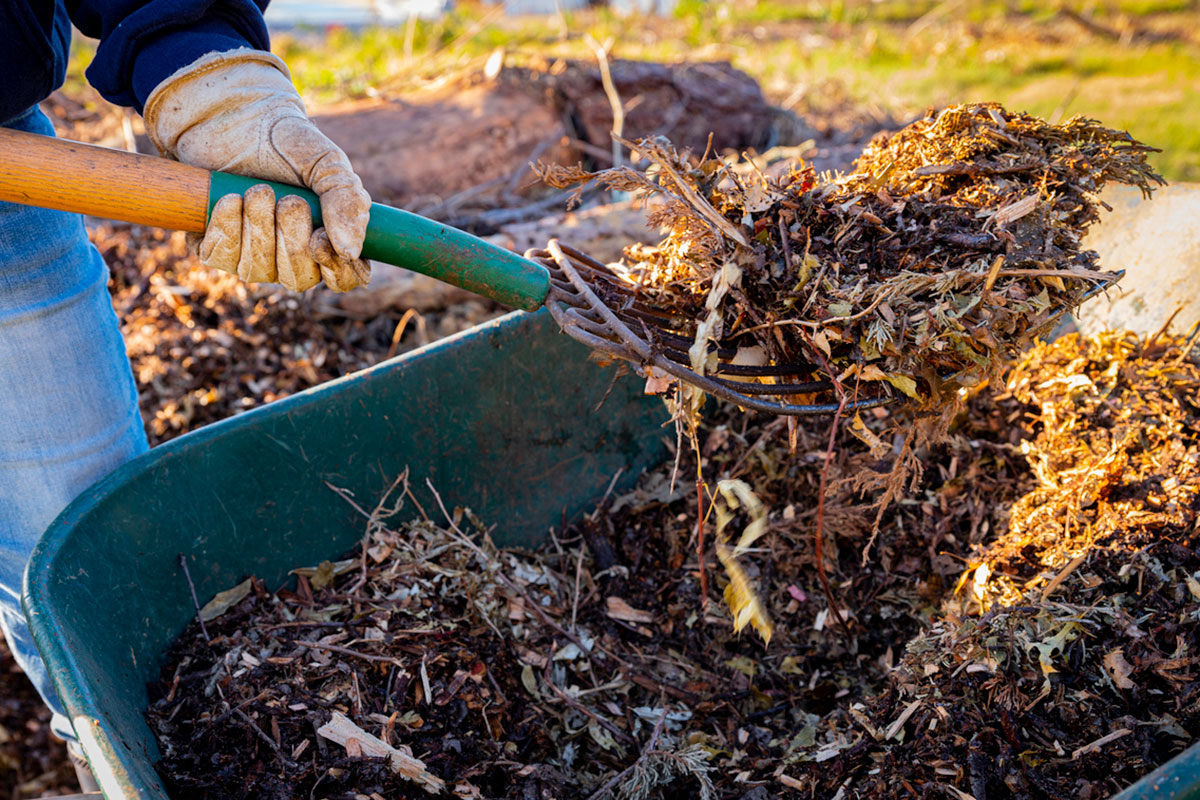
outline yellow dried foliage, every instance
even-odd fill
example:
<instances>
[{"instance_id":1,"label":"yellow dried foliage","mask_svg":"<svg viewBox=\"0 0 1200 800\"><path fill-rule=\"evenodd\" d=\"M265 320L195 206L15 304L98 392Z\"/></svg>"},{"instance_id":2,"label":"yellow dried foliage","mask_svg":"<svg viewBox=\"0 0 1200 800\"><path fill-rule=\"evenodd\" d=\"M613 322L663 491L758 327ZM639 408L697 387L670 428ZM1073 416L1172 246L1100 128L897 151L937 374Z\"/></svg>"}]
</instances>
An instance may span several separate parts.
<instances>
[{"instance_id":1,"label":"yellow dried foliage","mask_svg":"<svg viewBox=\"0 0 1200 800\"><path fill-rule=\"evenodd\" d=\"M715 510L717 517L717 555L729 579L723 597L733 616L735 632L741 632L749 623L759 634L768 645L773 632L772 622L758 594L756 587L739 560L766 531L766 509L747 483L736 479L718 481L717 492ZM751 518L735 545L731 546L724 537L727 528L740 508Z\"/></svg>"}]
</instances>

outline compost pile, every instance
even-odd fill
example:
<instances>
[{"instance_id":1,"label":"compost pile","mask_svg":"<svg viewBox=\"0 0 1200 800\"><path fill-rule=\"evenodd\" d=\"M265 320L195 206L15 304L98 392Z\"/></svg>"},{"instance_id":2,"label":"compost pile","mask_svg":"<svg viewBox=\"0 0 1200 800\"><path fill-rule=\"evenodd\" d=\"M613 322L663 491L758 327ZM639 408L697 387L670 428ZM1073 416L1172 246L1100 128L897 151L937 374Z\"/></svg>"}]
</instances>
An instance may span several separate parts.
<instances>
[{"instance_id":1,"label":"compost pile","mask_svg":"<svg viewBox=\"0 0 1200 800\"><path fill-rule=\"evenodd\" d=\"M1013 399L1032 407L1036 436L1021 445L1036 482L1011 508L1011 520L1001 534L972 558L959 595L929 629L911 641L885 693L832 719L803 758L822 763L811 784L852 797L898 796L898 787L955 787L975 797L1106 797L1173 756L1200 733L1200 685L1195 678L1200 632L1200 421L1198 357L1189 353L1194 342L1162 336L1147 342L1129 333L1108 333L1093 341L1072 336L1033 350L1009 378Z\"/></svg>"},{"instance_id":2,"label":"compost pile","mask_svg":"<svg viewBox=\"0 0 1200 800\"><path fill-rule=\"evenodd\" d=\"M856 161L853 175L821 176L802 165L774 179L733 160L704 156L697 162L659 137L626 144L650 165L643 173L628 167L595 172L544 164L541 177L557 187L599 181L616 189L663 200L651 217L667 234L656 247L631 246L619 271L649 306L671 313L694 343L688 353L692 369L701 374L713 372L716 356L712 343L738 352L740 364L810 365L812 378L837 380L852 398L896 390L931 408L953 400L956 388L980 385L1094 287L1117 277L1099 271L1095 252L1080 249L1081 235L1098 217L1097 193L1109 180L1139 186L1147 196L1161 179L1145 161L1152 148L1080 116L1057 125L992 104L958 105L927 116L892 135L880 134Z\"/></svg>"},{"instance_id":3,"label":"compost pile","mask_svg":"<svg viewBox=\"0 0 1200 800\"><path fill-rule=\"evenodd\" d=\"M820 797L1104 797L1177 753L1200 732L1195 670L1200 592L1200 545L1196 533L1200 477L1200 360L1183 340L1116 335L1037 346L1017 368L1004 395L972 397L944 444L921 453L927 467L916 492L886 510L868 560L875 497L858 495L848 480L868 456L851 448L837 450L826 505L825 561L843 610L846 633L833 617L814 573L813 523L828 430L801 425L792 451L785 422L726 408L702 423L700 447L646 475L630 494L605 497L591 516L555 534L553 545L531 554L498 550L468 509L423 509L435 517L393 526L387 520L408 494L402 481L369 517L363 550L342 561L299 571L297 589L269 593L251 580L210 607L209 642L194 624L171 652L149 716L165 756L158 766L174 797L417 797L430 790L480 797L766 798L794 788ZM705 554L713 588L703 597L693 538L697 528L695 486L672 478L677 470L743 481L761 504L733 508L711 490L729 540L761 518L767 532L740 559L774 625L769 647L749 632L738 635L720 595L728 580ZM860 420L875 431L893 424L883 409Z\"/></svg>"},{"instance_id":4,"label":"compost pile","mask_svg":"<svg viewBox=\"0 0 1200 800\"><path fill-rule=\"evenodd\" d=\"M742 797L759 785L771 796L797 779L782 759L815 732L819 716L878 687L895 652L920 628L910 609L925 607L961 572L961 564L941 557L930 575L930 543L977 534L988 507L979 499L957 503L942 517L904 506L904 534L881 536L879 564L856 567L869 512L848 505L832 515L845 523L842 599L856 609L853 644L833 631L812 573L809 529L820 433L801 432L802 447L814 455L790 458L783 428L733 412L706 432L707 460L737 474L764 471L758 488L766 502L783 504L770 520L769 554L745 559L747 572L770 589L776 628L768 650L757 636L736 634L716 590L705 603L687 539L696 522L692 485L671 484L671 464L647 476L634 492L603 501L596 514L556 536L560 546L525 555L493 549L465 509L431 520L391 528L374 512L364 553L299 572L297 589L270 594L247 582L243 602L207 623L211 643L194 624L171 651L159 685L151 688L150 721L164 755L159 767L173 798L415 797L444 780L447 792L493 798ZM961 463L979 461L971 475L983 485L1009 473L1010 446L974 445L966 437L955 444ZM408 780L371 755L390 754L375 738L421 761ZM341 713L362 729L340 743L317 733L346 737ZM965 476L953 468L946 482L934 481L933 496ZM987 417L979 433L1002 429Z\"/></svg>"}]
</instances>

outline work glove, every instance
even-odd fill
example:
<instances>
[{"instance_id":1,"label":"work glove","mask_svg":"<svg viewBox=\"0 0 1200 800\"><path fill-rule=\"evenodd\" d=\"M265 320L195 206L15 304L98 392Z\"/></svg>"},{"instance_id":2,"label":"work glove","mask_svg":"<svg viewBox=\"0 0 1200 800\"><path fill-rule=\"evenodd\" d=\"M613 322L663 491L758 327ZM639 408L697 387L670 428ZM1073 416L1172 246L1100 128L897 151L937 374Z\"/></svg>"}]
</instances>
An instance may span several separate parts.
<instances>
[{"instance_id":1,"label":"work glove","mask_svg":"<svg viewBox=\"0 0 1200 800\"><path fill-rule=\"evenodd\" d=\"M162 81L148 97L143 114L148 135L163 155L195 166L311 188L320 198L324 227L313 231L309 205L299 197L285 196L277 201L270 185L254 185L244 196L233 194L220 198L213 208L205 235L191 240L202 263L254 282L276 282L300 292L324 280L328 287L341 293L369 282L369 264L360 258L371 201L345 154L309 120L283 61L266 51L244 49L205 55Z\"/></svg>"}]
</instances>

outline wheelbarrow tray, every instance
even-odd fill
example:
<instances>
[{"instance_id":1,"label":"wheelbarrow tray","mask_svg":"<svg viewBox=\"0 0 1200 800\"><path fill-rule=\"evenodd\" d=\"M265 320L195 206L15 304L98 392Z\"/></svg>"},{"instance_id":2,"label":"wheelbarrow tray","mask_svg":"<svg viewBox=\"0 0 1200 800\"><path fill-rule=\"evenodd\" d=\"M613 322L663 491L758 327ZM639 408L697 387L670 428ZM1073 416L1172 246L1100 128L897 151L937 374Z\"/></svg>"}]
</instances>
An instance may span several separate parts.
<instances>
[{"instance_id":1,"label":"wheelbarrow tray","mask_svg":"<svg viewBox=\"0 0 1200 800\"><path fill-rule=\"evenodd\" d=\"M430 479L447 504L469 506L494 528L499 543L536 546L551 528L590 508L619 471L617 489L633 484L641 470L665 458L666 413L660 401L642 396L640 382L588 361L586 349L559 333L546 313L514 314L353 375L183 436L140 457L87 490L53 523L32 557L23 599L33 633L99 782L108 798L168 798L154 767L160 752L142 714L148 705L146 683L158 679L166 649L196 614L178 558L186 555L200 604L253 574L273 588L286 582L288 569L342 556L361 541L363 516L329 487L347 490L366 509L407 469L415 496L427 510L436 506L423 481ZM1122 800L1160 798L1200 800L1200 749L1197 745L1121 794Z\"/></svg>"},{"instance_id":2,"label":"wheelbarrow tray","mask_svg":"<svg viewBox=\"0 0 1200 800\"><path fill-rule=\"evenodd\" d=\"M642 395L640 381L589 361L587 349L562 335L546 313L515 313L383 364L190 433L139 457L88 489L51 525L32 557L23 598L34 636L99 782L107 798L168 798L153 765L160 754L143 714L148 704L146 682L158 679L166 649L197 613L179 559L185 555L200 603L254 574L273 589L284 584L290 569L342 556L361 542L366 520L331 487L351 492L356 503L369 509L406 468L420 506L436 509L426 478L450 506L467 506L492 525L498 544L536 546L551 528L591 508L620 471L617 488L631 485L642 470L666 457L667 413L661 401ZM410 501L401 516L418 514Z\"/></svg>"}]
</instances>

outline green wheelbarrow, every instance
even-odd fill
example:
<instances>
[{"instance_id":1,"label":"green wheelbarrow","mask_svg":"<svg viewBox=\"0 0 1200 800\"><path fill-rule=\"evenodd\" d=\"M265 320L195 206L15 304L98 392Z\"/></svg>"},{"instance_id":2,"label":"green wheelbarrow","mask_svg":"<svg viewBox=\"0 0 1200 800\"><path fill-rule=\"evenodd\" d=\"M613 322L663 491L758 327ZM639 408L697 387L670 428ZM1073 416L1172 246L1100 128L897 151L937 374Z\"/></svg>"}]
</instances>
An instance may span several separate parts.
<instances>
[{"instance_id":1,"label":"green wheelbarrow","mask_svg":"<svg viewBox=\"0 0 1200 800\"><path fill-rule=\"evenodd\" d=\"M373 502L405 468L423 506L434 502L421 493L427 477L442 495L498 525L494 536L503 544L532 545L563 520L588 510L619 472L618 487L631 485L640 471L666 457L665 409L660 401L643 396L639 381L587 362L585 348L560 334L548 313L516 313L384 364L183 436L135 460L89 489L56 520L35 552L26 577L24 602L31 628L106 798L168 798L154 767L159 751L142 714L148 705L146 682L158 679L164 651L196 614L179 558L185 555L201 603L253 573L273 587L283 583L292 567L339 557L360 541L362 517L329 487L347 490L362 502ZM1200 751L1197 745L1120 795L1122 800L1200 798Z\"/></svg>"},{"instance_id":2,"label":"green wheelbarrow","mask_svg":"<svg viewBox=\"0 0 1200 800\"><path fill-rule=\"evenodd\" d=\"M24 602L37 643L106 798L168 798L154 767L160 753L142 714L148 703L146 682L157 678L165 649L196 614L180 559L184 555L201 603L253 573L274 589L295 566L339 557L359 543L363 528L361 515L330 487L349 492L362 503L373 503L406 468L421 506L435 506L424 482L429 478L439 494L497 524L494 535L499 544L534 545L555 526L590 509L619 472L617 487L632 485L640 471L667 457L666 409L660 400L643 395L641 381L589 362L586 348L562 335L547 312L513 314L372 368L199 430L152 450L91 487L59 516L38 545L26 575Z\"/></svg>"}]
</instances>

